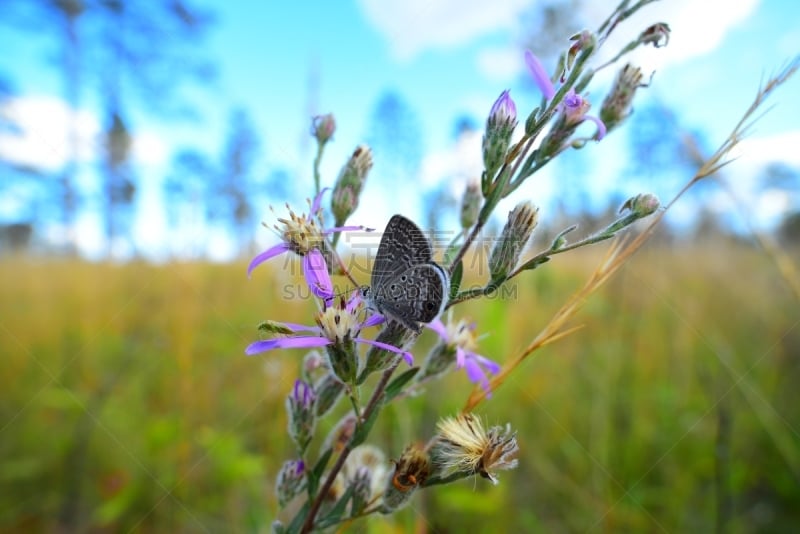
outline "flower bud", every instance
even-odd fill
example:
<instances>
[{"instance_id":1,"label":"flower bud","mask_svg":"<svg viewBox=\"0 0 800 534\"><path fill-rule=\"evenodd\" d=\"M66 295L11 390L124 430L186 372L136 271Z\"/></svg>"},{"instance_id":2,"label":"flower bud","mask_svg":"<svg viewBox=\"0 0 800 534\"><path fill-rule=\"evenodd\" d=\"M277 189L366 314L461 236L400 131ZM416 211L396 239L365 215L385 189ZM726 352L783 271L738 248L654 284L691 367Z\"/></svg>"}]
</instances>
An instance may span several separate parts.
<instances>
[{"instance_id":1,"label":"flower bud","mask_svg":"<svg viewBox=\"0 0 800 534\"><path fill-rule=\"evenodd\" d=\"M318 350L313 349L304 356L303 363L301 369L301 377L305 380L310 382L313 375L318 371L325 370L326 361Z\"/></svg>"},{"instance_id":2,"label":"flower bud","mask_svg":"<svg viewBox=\"0 0 800 534\"><path fill-rule=\"evenodd\" d=\"M448 370L456 360L457 352L457 346L448 343L441 339L431 350L425 360L419 373L415 378L418 382L440 375Z\"/></svg>"},{"instance_id":3,"label":"flower bud","mask_svg":"<svg viewBox=\"0 0 800 534\"><path fill-rule=\"evenodd\" d=\"M320 146L325 145L332 137L335 131L336 125L333 114L318 115L312 118L312 134L317 140Z\"/></svg>"},{"instance_id":4,"label":"flower bud","mask_svg":"<svg viewBox=\"0 0 800 534\"><path fill-rule=\"evenodd\" d=\"M462 228L466 230L470 229L477 221L481 206L481 199L482 199L480 187L477 182L470 182L466 188L462 199L460 215L460 220Z\"/></svg>"},{"instance_id":5,"label":"flower bud","mask_svg":"<svg viewBox=\"0 0 800 534\"><path fill-rule=\"evenodd\" d=\"M508 90L502 92L491 108L489 116L487 120L485 132L483 139L483 155L485 172L489 180L492 180L497 172L505 162L506 155L511 142L512 135L517 123L517 117L516 106Z\"/></svg>"},{"instance_id":6,"label":"flower bud","mask_svg":"<svg viewBox=\"0 0 800 534\"><path fill-rule=\"evenodd\" d=\"M538 222L538 210L530 201L525 201L518 204L511 212L499 238L492 251L489 261L489 268L492 281L498 283L504 281L517 265L521 254Z\"/></svg>"},{"instance_id":7,"label":"flower bud","mask_svg":"<svg viewBox=\"0 0 800 534\"><path fill-rule=\"evenodd\" d=\"M344 389L344 384L337 378L332 373L328 373L319 380L315 385L315 391L317 395L317 399L315 405L315 413L317 417L322 417L332 409L340 397Z\"/></svg>"},{"instance_id":8,"label":"flower bud","mask_svg":"<svg viewBox=\"0 0 800 534\"><path fill-rule=\"evenodd\" d=\"M598 118L587 114L590 108L590 103L579 94L570 89L559 106L560 111L553 126L542 141L539 151L542 159L550 158L556 155L566 147L571 145L568 141L579 125L588 120L595 123L596 131L593 138L599 141L605 136L607 129L603 122Z\"/></svg>"},{"instance_id":9,"label":"flower bud","mask_svg":"<svg viewBox=\"0 0 800 534\"><path fill-rule=\"evenodd\" d=\"M330 432L326 438L323 445L322 450L332 449L336 455L340 453L350 440L355 432L357 424L357 418L351 411L341 419Z\"/></svg>"},{"instance_id":10,"label":"flower bud","mask_svg":"<svg viewBox=\"0 0 800 534\"><path fill-rule=\"evenodd\" d=\"M619 71L611 90L604 100L600 112L600 117L609 132L630 115L633 98L637 89L646 85L642 83L642 73L640 68L627 64Z\"/></svg>"},{"instance_id":11,"label":"flower bud","mask_svg":"<svg viewBox=\"0 0 800 534\"><path fill-rule=\"evenodd\" d=\"M643 31L639 37L639 42L642 44L653 44L654 48L659 48L668 45L671 30L668 24L661 22L652 25Z\"/></svg>"},{"instance_id":12,"label":"flower bud","mask_svg":"<svg viewBox=\"0 0 800 534\"><path fill-rule=\"evenodd\" d=\"M359 198L368 173L373 164L371 149L364 145L360 145L355 150L350 158L340 172L334 187L331 204L331 208L335 219L335 226L342 226L350 215L355 211L358 206Z\"/></svg>"},{"instance_id":13,"label":"flower bud","mask_svg":"<svg viewBox=\"0 0 800 534\"><path fill-rule=\"evenodd\" d=\"M627 200L620 209L620 213L626 209L630 210L632 215L635 215L639 218L645 217L655 212L661 204L655 195L647 193L649 194L640 194Z\"/></svg>"},{"instance_id":14,"label":"flower bud","mask_svg":"<svg viewBox=\"0 0 800 534\"><path fill-rule=\"evenodd\" d=\"M428 454L422 445L414 444L407 447L402 454L399 460L395 461L395 470L384 491L381 512L385 514L391 513L408 502L410 498L417 489L423 485L430 475L431 463Z\"/></svg>"},{"instance_id":15,"label":"flower bud","mask_svg":"<svg viewBox=\"0 0 800 534\"><path fill-rule=\"evenodd\" d=\"M335 343L325 346L331 369L337 378L345 384L354 384L358 373L359 360L356 351L355 342L351 339L339 339Z\"/></svg>"},{"instance_id":16,"label":"flower bud","mask_svg":"<svg viewBox=\"0 0 800 534\"><path fill-rule=\"evenodd\" d=\"M287 398L286 405L288 416L289 435L296 445L302 455L311 440L313 436L315 425L315 412L314 405L316 397L312 387L308 383L296 379L293 391Z\"/></svg>"},{"instance_id":17,"label":"flower bud","mask_svg":"<svg viewBox=\"0 0 800 534\"><path fill-rule=\"evenodd\" d=\"M352 488L351 516L357 516L364 510L369 503L371 495L371 472L367 466L360 466L349 483Z\"/></svg>"},{"instance_id":18,"label":"flower bud","mask_svg":"<svg viewBox=\"0 0 800 534\"><path fill-rule=\"evenodd\" d=\"M589 53L594 50L596 43L596 38L594 34L588 30L583 30L569 38L573 43L570 47L567 54L567 69L572 69L575 59L579 52Z\"/></svg>"},{"instance_id":19,"label":"flower bud","mask_svg":"<svg viewBox=\"0 0 800 534\"><path fill-rule=\"evenodd\" d=\"M276 478L276 493L279 505L283 509L305 486L305 468L303 460L291 460L284 463Z\"/></svg>"},{"instance_id":20,"label":"flower bud","mask_svg":"<svg viewBox=\"0 0 800 534\"><path fill-rule=\"evenodd\" d=\"M401 355L380 348L376 346L371 346L367 351L364 368L359 377L358 384L363 383L369 375L375 372L381 371L391 366ZM385 325L376 338L376 341L396 347L403 349L413 337L413 333L398 322L392 321Z\"/></svg>"}]
</instances>

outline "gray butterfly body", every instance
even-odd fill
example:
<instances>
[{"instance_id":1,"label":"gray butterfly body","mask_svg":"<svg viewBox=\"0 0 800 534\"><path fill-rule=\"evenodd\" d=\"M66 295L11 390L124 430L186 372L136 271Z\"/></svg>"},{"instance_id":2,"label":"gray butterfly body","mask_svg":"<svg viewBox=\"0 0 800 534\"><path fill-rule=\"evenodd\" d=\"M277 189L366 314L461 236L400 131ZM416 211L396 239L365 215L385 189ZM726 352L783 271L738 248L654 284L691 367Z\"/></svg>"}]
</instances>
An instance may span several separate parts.
<instances>
[{"instance_id":1,"label":"gray butterfly body","mask_svg":"<svg viewBox=\"0 0 800 534\"><path fill-rule=\"evenodd\" d=\"M446 303L449 289L449 278L445 269L433 261L433 251L430 243L423 233L412 221L398 214L393 216L388 223L381 239L371 277L371 286L361 287L361 294L369 307L379 312L388 319L397 321L415 332L420 333L420 323L428 323L435 319L442 311Z\"/></svg>"}]
</instances>

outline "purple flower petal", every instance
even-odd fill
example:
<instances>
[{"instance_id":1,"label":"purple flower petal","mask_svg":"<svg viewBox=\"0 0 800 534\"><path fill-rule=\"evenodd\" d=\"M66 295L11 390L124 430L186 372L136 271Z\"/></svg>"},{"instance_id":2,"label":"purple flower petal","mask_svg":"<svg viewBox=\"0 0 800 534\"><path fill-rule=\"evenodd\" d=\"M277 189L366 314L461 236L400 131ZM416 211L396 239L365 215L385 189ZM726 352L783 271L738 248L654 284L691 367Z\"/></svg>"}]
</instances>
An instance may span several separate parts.
<instances>
[{"instance_id":1,"label":"purple flower petal","mask_svg":"<svg viewBox=\"0 0 800 534\"><path fill-rule=\"evenodd\" d=\"M475 360L471 359L467 359L465 362L465 369L469 380L473 383L479 383L482 389L487 392L487 396L491 395L489 387L489 382L484 372Z\"/></svg>"},{"instance_id":2,"label":"purple flower petal","mask_svg":"<svg viewBox=\"0 0 800 534\"><path fill-rule=\"evenodd\" d=\"M583 119L594 122L597 127L597 132L595 133L594 140L600 141L606 135L607 131L606 127L602 120L594 116L586 115Z\"/></svg>"},{"instance_id":3,"label":"purple flower petal","mask_svg":"<svg viewBox=\"0 0 800 534\"><path fill-rule=\"evenodd\" d=\"M481 365L481 366L492 374L497 374L501 368L500 364L478 354L473 352L466 352L467 359L472 359Z\"/></svg>"},{"instance_id":4,"label":"purple flower petal","mask_svg":"<svg viewBox=\"0 0 800 534\"><path fill-rule=\"evenodd\" d=\"M303 258L303 269L305 278L310 289L313 294L318 297L327 300L333 298L334 294L332 284L324 257L320 251L316 249L311 249Z\"/></svg>"},{"instance_id":5,"label":"purple flower petal","mask_svg":"<svg viewBox=\"0 0 800 534\"><path fill-rule=\"evenodd\" d=\"M370 231L369 229L365 229L363 225L353 225L349 226L334 227L327 229L322 232L323 235L326 235L337 232L350 231L362 230L366 231Z\"/></svg>"},{"instance_id":6,"label":"purple flower petal","mask_svg":"<svg viewBox=\"0 0 800 534\"><path fill-rule=\"evenodd\" d=\"M378 325L383 324L386 320L384 316L377 313L372 313L361 325L361 327L364 328Z\"/></svg>"},{"instance_id":7,"label":"purple flower petal","mask_svg":"<svg viewBox=\"0 0 800 534\"><path fill-rule=\"evenodd\" d=\"M258 341L251 344L246 348L245 353L251 355L279 348L306 348L324 346L333 343L326 338L313 336L302 336L296 337L281 338Z\"/></svg>"},{"instance_id":8,"label":"purple flower petal","mask_svg":"<svg viewBox=\"0 0 800 534\"><path fill-rule=\"evenodd\" d=\"M446 342L448 341L448 337L447 330L445 326L442 321L438 318L435 319L425 325L436 333Z\"/></svg>"},{"instance_id":9,"label":"purple flower petal","mask_svg":"<svg viewBox=\"0 0 800 534\"><path fill-rule=\"evenodd\" d=\"M556 92L548 74L547 73L539 60L530 50L526 50L524 55L525 61L534 81L548 101L554 97Z\"/></svg>"},{"instance_id":10,"label":"purple flower petal","mask_svg":"<svg viewBox=\"0 0 800 534\"><path fill-rule=\"evenodd\" d=\"M413 365L413 355L409 352L388 344L372 340L361 338L354 338L354 342L363 343L370 345L402 355L405 360L409 365Z\"/></svg>"},{"instance_id":11,"label":"purple flower petal","mask_svg":"<svg viewBox=\"0 0 800 534\"><path fill-rule=\"evenodd\" d=\"M313 218L319 209L321 204L321 200L324 193L330 189L329 187L325 187L318 193L313 202L311 208L309 215L310 218Z\"/></svg>"},{"instance_id":12,"label":"purple flower petal","mask_svg":"<svg viewBox=\"0 0 800 534\"><path fill-rule=\"evenodd\" d=\"M361 304L362 300L359 289L355 289L352 293L349 299L346 304L346 310L351 313L354 313L358 306Z\"/></svg>"},{"instance_id":13,"label":"purple flower petal","mask_svg":"<svg viewBox=\"0 0 800 534\"><path fill-rule=\"evenodd\" d=\"M456 348L456 368L459 369L464 367L465 363L466 355L466 351L458 345Z\"/></svg>"},{"instance_id":14,"label":"purple flower petal","mask_svg":"<svg viewBox=\"0 0 800 534\"><path fill-rule=\"evenodd\" d=\"M259 254L250 262L247 271L247 276L250 277L253 269L265 261L289 250L289 244L284 242L270 248Z\"/></svg>"}]
</instances>

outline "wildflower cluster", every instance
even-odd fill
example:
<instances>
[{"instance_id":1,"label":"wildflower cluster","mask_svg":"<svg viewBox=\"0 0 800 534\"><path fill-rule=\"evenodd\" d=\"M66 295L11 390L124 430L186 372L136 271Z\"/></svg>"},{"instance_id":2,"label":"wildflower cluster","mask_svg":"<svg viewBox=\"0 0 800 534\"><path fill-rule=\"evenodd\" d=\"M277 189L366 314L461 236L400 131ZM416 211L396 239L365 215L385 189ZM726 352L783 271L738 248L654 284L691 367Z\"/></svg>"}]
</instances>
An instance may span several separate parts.
<instances>
[{"instance_id":1,"label":"wildflower cluster","mask_svg":"<svg viewBox=\"0 0 800 534\"><path fill-rule=\"evenodd\" d=\"M373 164L370 147L357 146L332 185L330 210L335 226L325 227L319 163L337 128L333 114L314 117L311 130L318 148L314 164L315 197L307 214L290 213L273 226L281 242L254 257L247 271L284 252L300 258L305 282L317 305L306 325L267 319L258 327L264 337L245 348L248 355L293 348L309 350L286 400L288 432L296 451L278 472L275 488L283 516L272 525L275 532L307 532L331 527L375 513L389 514L406 504L418 490L476 476L498 483L497 471L517 467L518 442L510 425L486 426L478 416L468 411L441 419L433 435L408 436L402 450L387 451L367 442L374 424L386 406L422 392L432 383L462 368L475 389L488 398L514 366L503 368L494 355L481 355L479 325L454 311L454 305L489 295L521 273L542 266L554 255L611 238L634 222L655 212L660 202L650 194L635 195L623 205L620 217L587 237L571 243L566 238L577 226L564 228L545 250L526 258L526 249L540 217L540 209L523 198L509 213L487 261L489 277L483 286L461 289L464 255L471 249L500 202L546 164L566 150L583 148L589 141L600 141L628 117L636 90L644 86L640 69L625 64L595 117L586 90L594 75L590 60L619 22L646 3L622 4L597 32L583 31L572 37L552 74L530 50L521 58L542 95L541 104L526 115L520 132L519 106L505 89L489 109L482 143L483 171L466 187L459 214L461 229L438 264L426 237L411 221L397 214L380 240L371 289L357 283L338 254L338 234L364 227L346 224L357 208ZM664 23L646 29L616 57L638 46L667 44L670 29ZM419 327L423 322L436 340L427 355L418 362L411 351L419 335L430 336ZM349 295L335 292L331 276L345 275L353 286ZM336 423L321 425L319 421L339 413ZM319 428L331 428L325 437L318 434ZM442 321L436 311L448 310Z\"/></svg>"}]
</instances>

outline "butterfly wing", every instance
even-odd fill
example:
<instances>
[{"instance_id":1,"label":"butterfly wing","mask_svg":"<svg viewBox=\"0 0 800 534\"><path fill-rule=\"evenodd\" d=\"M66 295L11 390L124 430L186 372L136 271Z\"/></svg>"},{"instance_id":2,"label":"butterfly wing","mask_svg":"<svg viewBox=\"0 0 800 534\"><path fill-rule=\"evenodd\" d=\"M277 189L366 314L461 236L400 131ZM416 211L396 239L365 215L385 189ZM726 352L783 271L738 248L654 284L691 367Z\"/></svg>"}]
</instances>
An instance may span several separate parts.
<instances>
[{"instance_id":1,"label":"butterfly wing","mask_svg":"<svg viewBox=\"0 0 800 534\"><path fill-rule=\"evenodd\" d=\"M445 270L437 264L431 262L412 266L407 270L388 280L372 297L373 301L380 312L387 316L400 322L418 332L418 322L427 323L435 319L442 311L446 303L449 289L449 281Z\"/></svg>"},{"instance_id":2,"label":"butterfly wing","mask_svg":"<svg viewBox=\"0 0 800 534\"><path fill-rule=\"evenodd\" d=\"M412 221L401 215L397 214L392 217L387 225L380 242L371 276L371 284L373 291L378 290L388 281L395 278L415 265L430 263L432 261L433 253L430 243L422 231Z\"/></svg>"}]
</instances>

